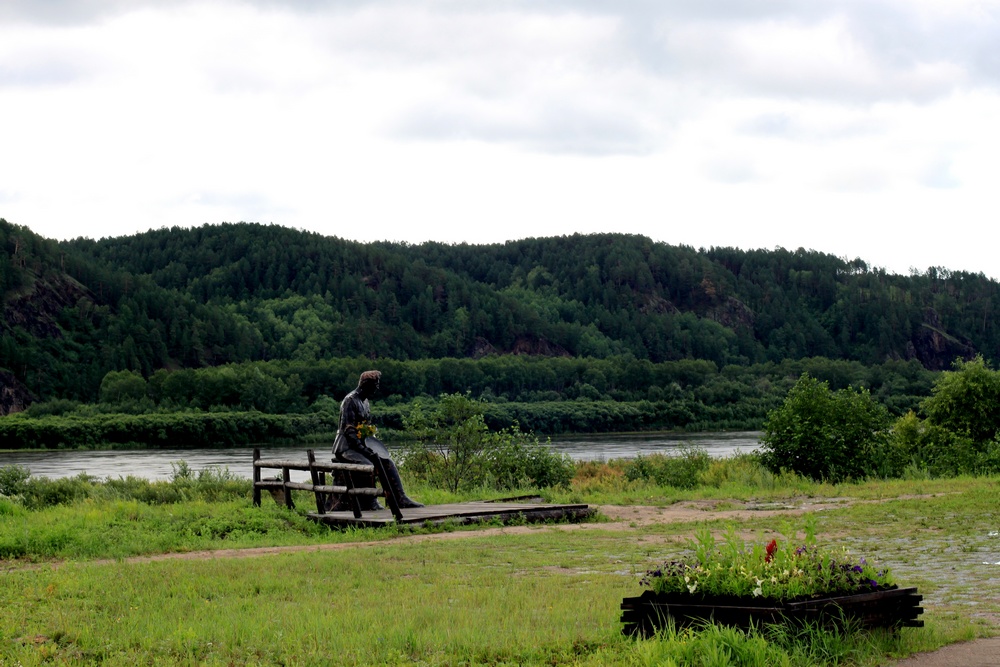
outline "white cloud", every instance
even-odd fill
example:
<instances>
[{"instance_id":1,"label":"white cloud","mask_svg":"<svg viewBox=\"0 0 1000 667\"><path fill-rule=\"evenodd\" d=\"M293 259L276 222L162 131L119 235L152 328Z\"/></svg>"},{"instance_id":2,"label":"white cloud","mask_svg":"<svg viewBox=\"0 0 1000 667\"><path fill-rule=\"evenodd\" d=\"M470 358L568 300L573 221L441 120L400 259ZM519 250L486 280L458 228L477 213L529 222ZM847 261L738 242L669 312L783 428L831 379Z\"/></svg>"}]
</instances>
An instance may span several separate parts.
<instances>
[{"instance_id":1,"label":"white cloud","mask_svg":"<svg viewBox=\"0 0 1000 667\"><path fill-rule=\"evenodd\" d=\"M1000 141L998 1L946 0L728 0L724 2L463 2L205 1L12 0L0 6L1 216L52 237L123 234L164 226L253 219L361 239L488 241L580 231L627 231L694 246L805 247L868 260L898 271L932 264L992 272L992 211Z\"/></svg>"}]
</instances>

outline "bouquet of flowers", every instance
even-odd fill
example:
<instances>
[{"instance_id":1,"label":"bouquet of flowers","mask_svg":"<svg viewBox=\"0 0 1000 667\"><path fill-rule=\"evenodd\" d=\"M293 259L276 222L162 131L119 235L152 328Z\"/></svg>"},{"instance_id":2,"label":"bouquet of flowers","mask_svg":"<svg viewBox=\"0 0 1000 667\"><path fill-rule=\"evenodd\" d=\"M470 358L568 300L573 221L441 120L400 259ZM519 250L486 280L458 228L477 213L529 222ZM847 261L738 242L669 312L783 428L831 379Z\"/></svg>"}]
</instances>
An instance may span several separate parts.
<instances>
[{"instance_id":1,"label":"bouquet of flowers","mask_svg":"<svg viewBox=\"0 0 1000 667\"><path fill-rule=\"evenodd\" d=\"M376 436L377 434L377 427L369 422L365 421L357 423L356 427L356 431L359 439L364 440L369 437Z\"/></svg>"}]
</instances>

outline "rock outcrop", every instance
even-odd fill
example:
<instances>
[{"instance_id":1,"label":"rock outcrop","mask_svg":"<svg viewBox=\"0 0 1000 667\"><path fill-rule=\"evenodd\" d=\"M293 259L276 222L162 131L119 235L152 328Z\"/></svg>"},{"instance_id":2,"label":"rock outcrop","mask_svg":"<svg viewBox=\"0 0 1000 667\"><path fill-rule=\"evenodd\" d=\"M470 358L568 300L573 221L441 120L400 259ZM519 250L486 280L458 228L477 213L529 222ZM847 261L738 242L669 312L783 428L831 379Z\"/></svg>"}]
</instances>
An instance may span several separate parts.
<instances>
[{"instance_id":1,"label":"rock outcrop","mask_svg":"<svg viewBox=\"0 0 1000 667\"><path fill-rule=\"evenodd\" d=\"M951 368L957 357L968 361L976 356L976 350L970 340L954 336L947 333L942 326L938 313L932 308L927 308L924 313L923 322L913 337L911 344L907 351L909 357L916 358L926 368L933 370L946 370Z\"/></svg>"},{"instance_id":2,"label":"rock outcrop","mask_svg":"<svg viewBox=\"0 0 1000 667\"><path fill-rule=\"evenodd\" d=\"M35 399L31 392L22 384L17 379L12 373L5 371L0 371L0 416L5 416L13 413L20 412L27 408Z\"/></svg>"}]
</instances>

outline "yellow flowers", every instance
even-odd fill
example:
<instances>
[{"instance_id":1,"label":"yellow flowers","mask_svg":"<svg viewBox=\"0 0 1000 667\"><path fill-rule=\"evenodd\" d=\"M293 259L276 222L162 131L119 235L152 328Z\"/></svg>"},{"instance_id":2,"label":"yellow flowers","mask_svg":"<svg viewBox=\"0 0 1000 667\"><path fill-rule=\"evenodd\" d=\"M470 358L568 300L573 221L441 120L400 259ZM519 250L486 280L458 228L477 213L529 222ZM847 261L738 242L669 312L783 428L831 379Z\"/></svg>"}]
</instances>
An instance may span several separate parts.
<instances>
[{"instance_id":1,"label":"yellow flowers","mask_svg":"<svg viewBox=\"0 0 1000 667\"><path fill-rule=\"evenodd\" d=\"M369 422L359 422L356 426L356 431L359 439L365 440L363 439L377 435L377 427Z\"/></svg>"}]
</instances>

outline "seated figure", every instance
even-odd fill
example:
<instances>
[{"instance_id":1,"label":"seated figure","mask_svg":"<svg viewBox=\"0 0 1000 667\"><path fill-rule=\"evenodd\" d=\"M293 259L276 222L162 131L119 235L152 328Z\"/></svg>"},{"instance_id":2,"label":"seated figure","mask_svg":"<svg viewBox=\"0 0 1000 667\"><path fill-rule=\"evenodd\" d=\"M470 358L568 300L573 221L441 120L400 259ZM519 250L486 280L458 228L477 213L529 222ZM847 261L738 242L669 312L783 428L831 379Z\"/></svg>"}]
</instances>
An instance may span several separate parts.
<instances>
[{"instance_id":1,"label":"seated figure","mask_svg":"<svg viewBox=\"0 0 1000 667\"><path fill-rule=\"evenodd\" d=\"M380 371L370 370L361 374L357 388L346 395L341 404L339 428L334 443L333 450L334 460L342 462L368 464L375 464L377 459L381 459L390 485L398 500L400 508L424 507L421 503L412 500L405 494L398 471L387 450L378 440L369 436L370 422L370 400L379 388ZM382 509L375 497L358 498L362 505L362 510L372 511ZM348 509L345 495L331 511L339 511Z\"/></svg>"}]
</instances>

